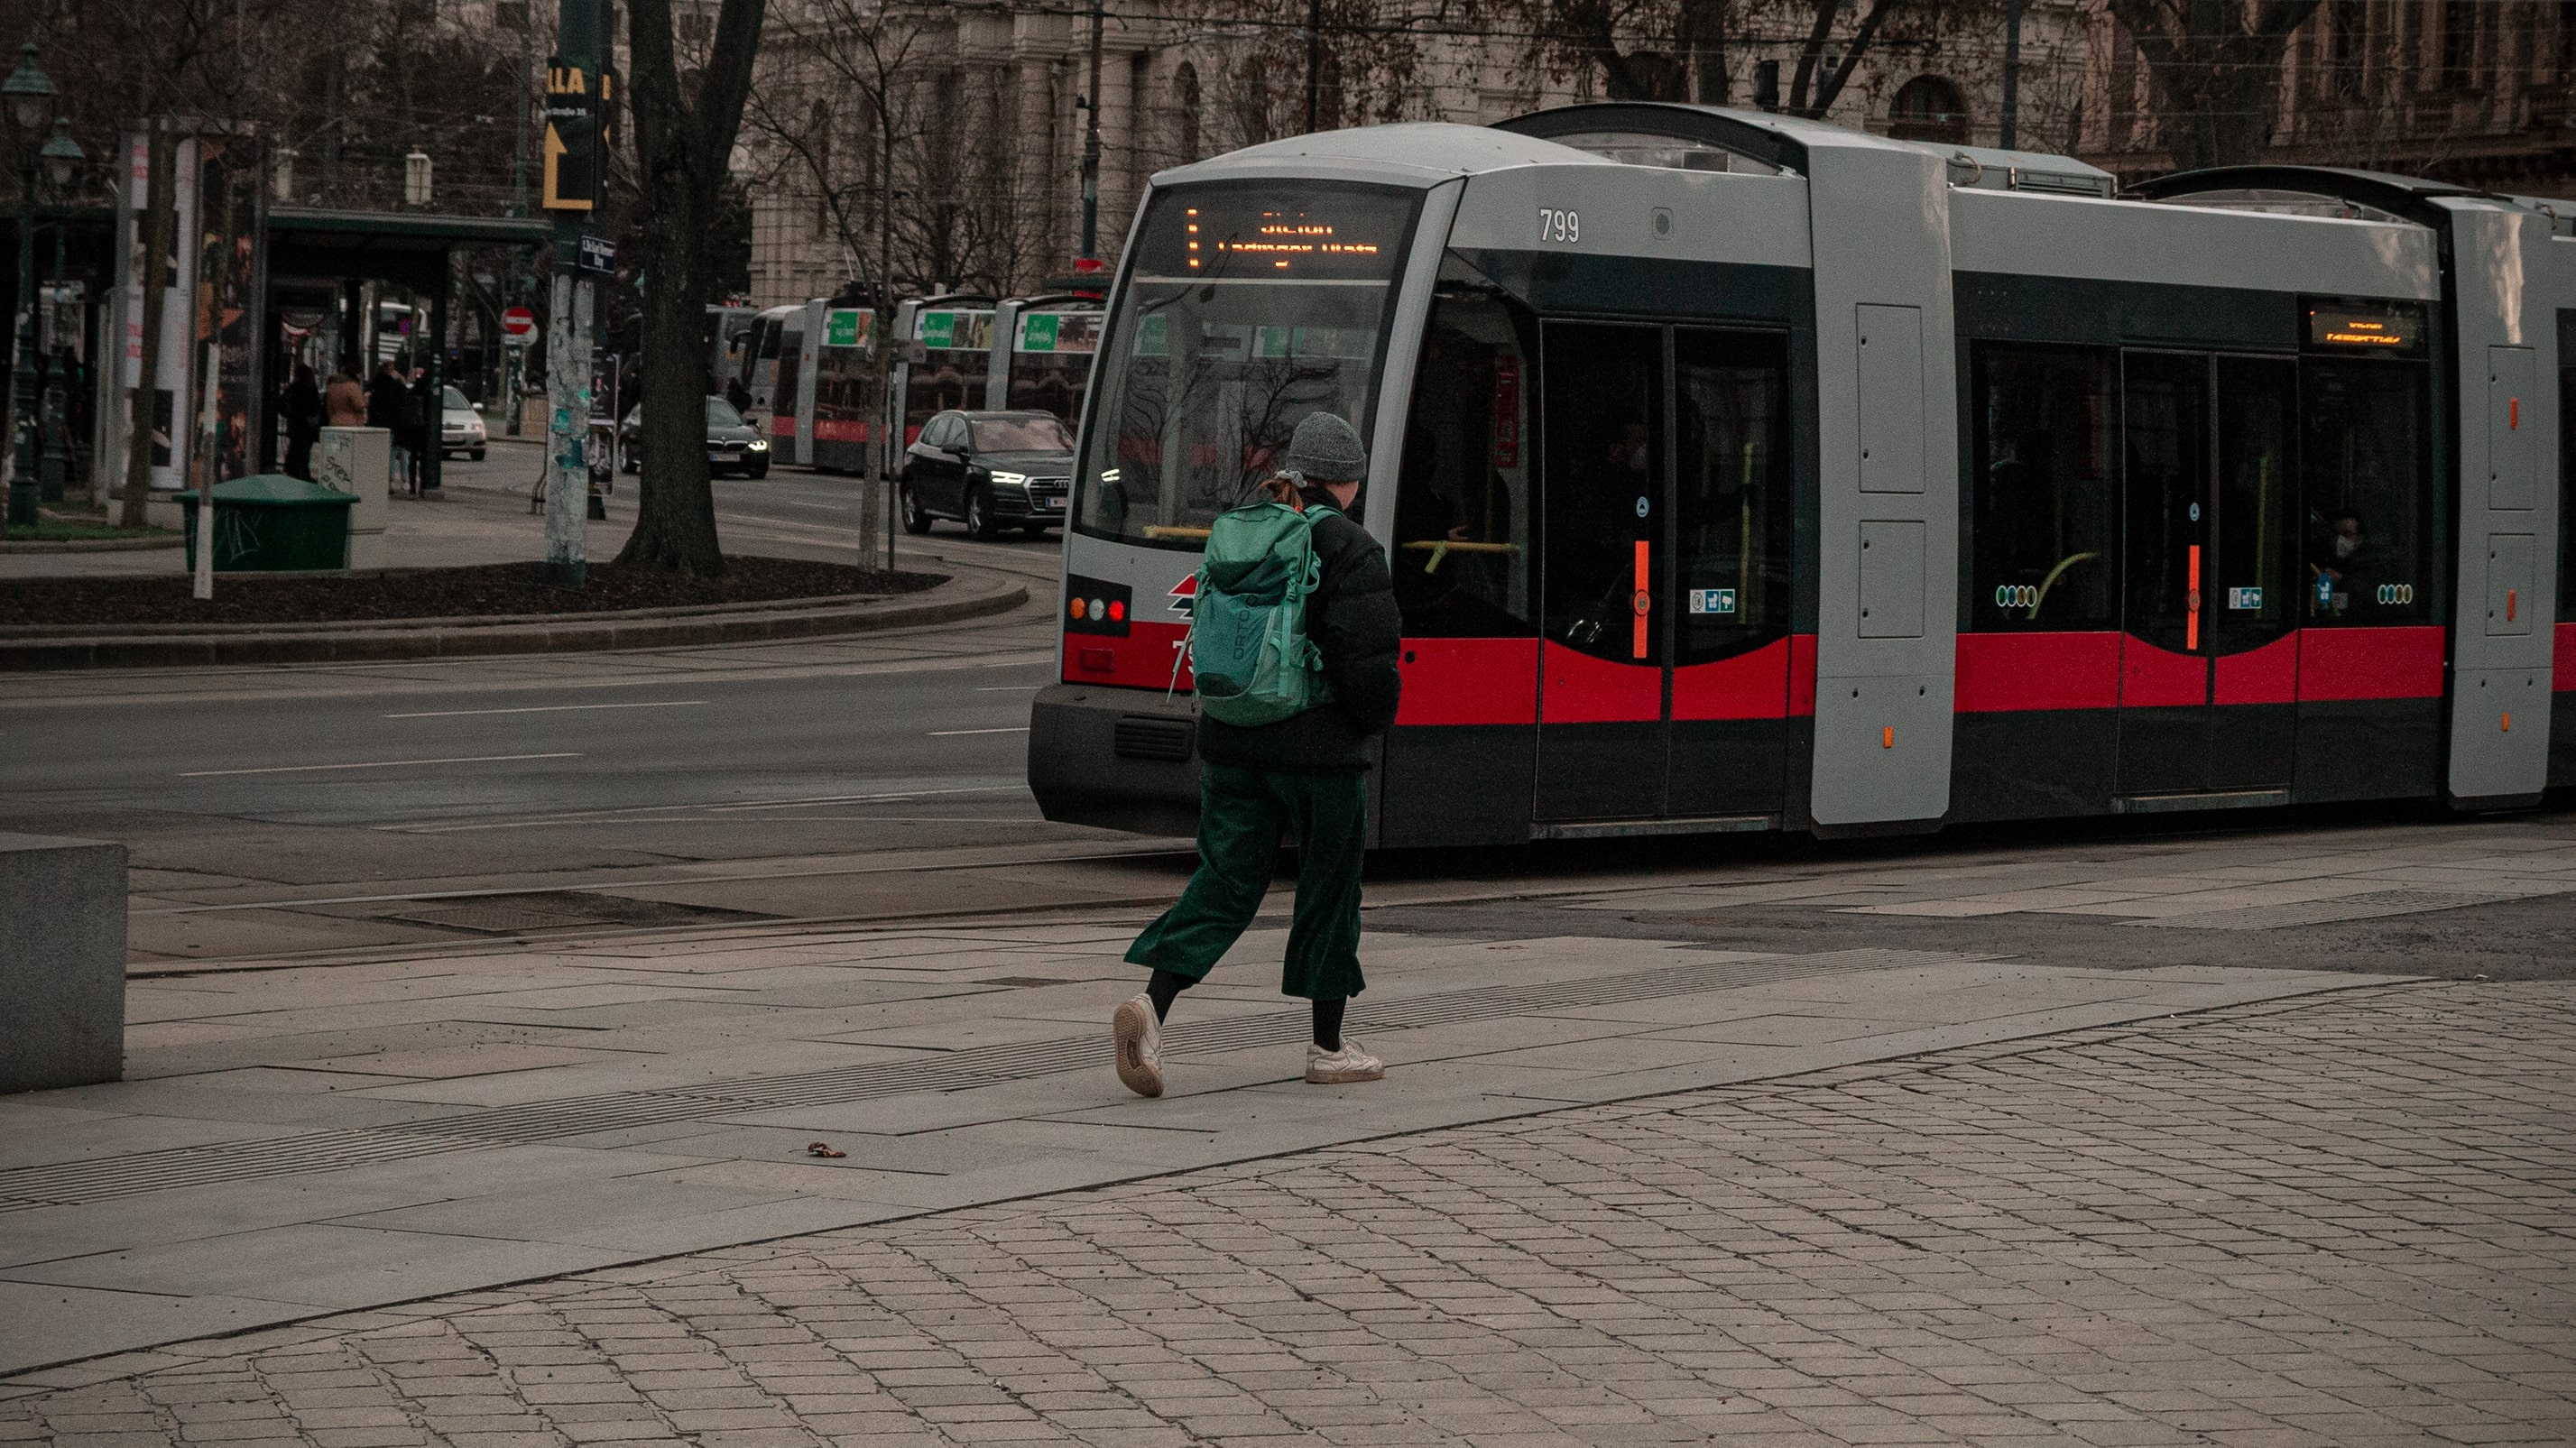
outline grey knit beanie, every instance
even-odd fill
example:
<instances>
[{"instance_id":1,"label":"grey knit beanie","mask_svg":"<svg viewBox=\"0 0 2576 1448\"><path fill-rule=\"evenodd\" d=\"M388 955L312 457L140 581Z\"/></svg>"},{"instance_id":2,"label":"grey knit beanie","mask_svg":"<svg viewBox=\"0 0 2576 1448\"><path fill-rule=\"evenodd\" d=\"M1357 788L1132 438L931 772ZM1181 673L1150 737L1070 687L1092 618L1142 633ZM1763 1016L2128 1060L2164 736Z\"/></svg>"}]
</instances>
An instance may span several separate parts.
<instances>
[{"instance_id":1,"label":"grey knit beanie","mask_svg":"<svg viewBox=\"0 0 2576 1448\"><path fill-rule=\"evenodd\" d=\"M1283 466L1314 482L1348 482L1364 479L1367 473L1367 455L1355 427L1334 413L1319 411L1307 416L1296 425Z\"/></svg>"}]
</instances>

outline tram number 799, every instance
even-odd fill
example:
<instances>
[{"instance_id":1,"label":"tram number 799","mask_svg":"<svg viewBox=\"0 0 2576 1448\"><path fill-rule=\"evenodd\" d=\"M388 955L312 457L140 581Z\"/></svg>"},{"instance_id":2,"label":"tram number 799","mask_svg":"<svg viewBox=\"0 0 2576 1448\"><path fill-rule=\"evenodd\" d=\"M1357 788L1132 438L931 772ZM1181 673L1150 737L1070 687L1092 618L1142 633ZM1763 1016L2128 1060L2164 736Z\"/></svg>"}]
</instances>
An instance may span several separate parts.
<instances>
[{"instance_id":1,"label":"tram number 799","mask_svg":"<svg viewBox=\"0 0 2576 1448\"><path fill-rule=\"evenodd\" d=\"M1539 208L1537 213L1538 221L1538 238L1539 242L1580 243L1580 217L1577 211L1546 208Z\"/></svg>"}]
</instances>

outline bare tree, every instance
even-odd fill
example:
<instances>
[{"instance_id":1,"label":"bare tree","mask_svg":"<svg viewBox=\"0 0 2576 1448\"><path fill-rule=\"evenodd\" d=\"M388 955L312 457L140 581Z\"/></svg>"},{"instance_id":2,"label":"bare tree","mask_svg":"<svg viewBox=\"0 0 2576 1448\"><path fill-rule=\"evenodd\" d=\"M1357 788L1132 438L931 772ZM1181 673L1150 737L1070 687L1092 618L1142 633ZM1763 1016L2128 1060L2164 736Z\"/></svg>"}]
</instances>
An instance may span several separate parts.
<instances>
[{"instance_id":1,"label":"bare tree","mask_svg":"<svg viewBox=\"0 0 2576 1448\"><path fill-rule=\"evenodd\" d=\"M711 234L745 107L758 47L766 0L723 0L707 59L685 87L676 58L671 0L632 0L628 32L635 72L630 87L640 185L640 239L644 274L642 476L636 525L617 562L626 566L712 577L723 572L705 449L701 327L716 248Z\"/></svg>"},{"instance_id":2,"label":"bare tree","mask_svg":"<svg viewBox=\"0 0 2576 1448\"><path fill-rule=\"evenodd\" d=\"M1963 24L1992 7L1927 0L1868 0L1856 6L1844 0L1508 0L1529 37L1527 63L1561 77L1588 66L1598 69L1607 99L1727 102L1732 92L1729 48L1737 37L1790 26L1800 35L1790 88L1780 104L1786 114L1820 118L1828 113L1867 64L1894 41L1917 42Z\"/></svg>"},{"instance_id":3,"label":"bare tree","mask_svg":"<svg viewBox=\"0 0 2576 1448\"><path fill-rule=\"evenodd\" d=\"M2284 60L2291 34L2317 9L2319 0L2110 0L2110 10L2146 60L2159 135L2180 170L2249 163L2259 159L2273 139Z\"/></svg>"}]
</instances>

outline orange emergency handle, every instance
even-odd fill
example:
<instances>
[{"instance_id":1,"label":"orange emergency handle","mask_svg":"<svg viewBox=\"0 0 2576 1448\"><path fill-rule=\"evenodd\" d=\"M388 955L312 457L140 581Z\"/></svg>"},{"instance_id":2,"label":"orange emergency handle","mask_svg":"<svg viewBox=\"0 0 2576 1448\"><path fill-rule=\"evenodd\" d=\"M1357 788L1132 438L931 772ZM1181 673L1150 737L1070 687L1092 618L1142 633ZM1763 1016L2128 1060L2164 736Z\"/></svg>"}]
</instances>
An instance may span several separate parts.
<instances>
[{"instance_id":1,"label":"orange emergency handle","mask_svg":"<svg viewBox=\"0 0 2576 1448\"><path fill-rule=\"evenodd\" d=\"M1634 576L1632 657L1642 660L1649 656L1649 614L1652 598L1651 590L1650 543L1641 539L1634 543Z\"/></svg>"},{"instance_id":2,"label":"orange emergency handle","mask_svg":"<svg viewBox=\"0 0 2576 1448\"><path fill-rule=\"evenodd\" d=\"M2186 651L2196 653L2200 628L2201 600L2201 566L2202 546L2196 544L2190 546L2188 554Z\"/></svg>"}]
</instances>

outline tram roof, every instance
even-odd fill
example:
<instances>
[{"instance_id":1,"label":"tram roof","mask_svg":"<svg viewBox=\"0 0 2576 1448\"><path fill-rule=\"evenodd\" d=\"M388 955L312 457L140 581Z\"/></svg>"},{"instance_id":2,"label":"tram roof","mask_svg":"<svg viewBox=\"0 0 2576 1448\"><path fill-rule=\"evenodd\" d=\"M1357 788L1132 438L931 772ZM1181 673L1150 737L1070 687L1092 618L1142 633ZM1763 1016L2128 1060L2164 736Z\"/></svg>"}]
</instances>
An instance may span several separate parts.
<instances>
[{"instance_id":1,"label":"tram roof","mask_svg":"<svg viewBox=\"0 0 2576 1448\"><path fill-rule=\"evenodd\" d=\"M1158 173L1153 179L1156 186L1305 173L1321 179L1344 179L1423 188L1454 177L1530 165L1616 165L1613 161L1549 141L1484 127L1445 122L1414 122L1362 127L1316 133L1264 143Z\"/></svg>"}]
</instances>

